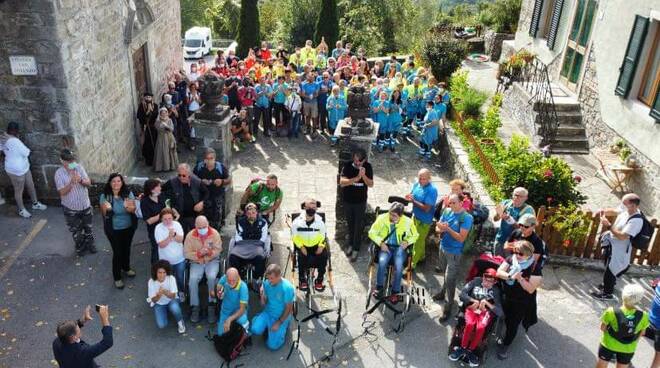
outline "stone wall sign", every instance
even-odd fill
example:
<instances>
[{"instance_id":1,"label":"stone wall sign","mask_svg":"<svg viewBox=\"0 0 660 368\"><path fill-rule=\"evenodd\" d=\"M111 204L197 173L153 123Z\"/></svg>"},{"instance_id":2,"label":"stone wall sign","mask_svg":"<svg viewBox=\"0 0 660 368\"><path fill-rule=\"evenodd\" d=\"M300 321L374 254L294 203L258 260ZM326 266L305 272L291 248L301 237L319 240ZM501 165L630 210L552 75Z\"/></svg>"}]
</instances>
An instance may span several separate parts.
<instances>
[{"instance_id":1,"label":"stone wall sign","mask_svg":"<svg viewBox=\"0 0 660 368\"><path fill-rule=\"evenodd\" d=\"M18 75L16 76L25 75L31 75L29 76L37 75L37 68L35 58L34 56L9 56L10 63L12 75Z\"/></svg>"}]
</instances>

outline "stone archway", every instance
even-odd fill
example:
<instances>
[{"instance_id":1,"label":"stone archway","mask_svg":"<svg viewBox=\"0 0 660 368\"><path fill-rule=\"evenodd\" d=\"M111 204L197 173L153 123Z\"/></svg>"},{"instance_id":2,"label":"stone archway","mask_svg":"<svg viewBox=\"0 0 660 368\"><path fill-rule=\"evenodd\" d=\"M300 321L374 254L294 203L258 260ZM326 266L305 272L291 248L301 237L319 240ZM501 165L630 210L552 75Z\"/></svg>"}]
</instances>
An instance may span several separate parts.
<instances>
[{"instance_id":1,"label":"stone archway","mask_svg":"<svg viewBox=\"0 0 660 368\"><path fill-rule=\"evenodd\" d=\"M128 11L128 15L125 26L125 43L130 44L138 34L139 34L149 25L155 20L154 14L149 5L143 0L126 0L126 7Z\"/></svg>"}]
</instances>

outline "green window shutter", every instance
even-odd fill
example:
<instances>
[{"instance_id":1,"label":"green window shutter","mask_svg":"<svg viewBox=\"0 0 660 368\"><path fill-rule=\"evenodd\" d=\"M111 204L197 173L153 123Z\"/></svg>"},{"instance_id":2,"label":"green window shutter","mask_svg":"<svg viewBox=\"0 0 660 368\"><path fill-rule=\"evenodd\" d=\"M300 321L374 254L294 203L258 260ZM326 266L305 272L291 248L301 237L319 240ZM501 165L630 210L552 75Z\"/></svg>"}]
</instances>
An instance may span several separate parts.
<instances>
[{"instance_id":1,"label":"green window shutter","mask_svg":"<svg viewBox=\"0 0 660 368\"><path fill-rule=\"evenodd\" d=\"M547 45L551 51L552 49L553 51L555 44L558 30L561 17L562 10L563 8L564 0L556 0L554 4L549 33L547 39Z\"/></svg>"},{"instance_id":2,"label":"green window shutter","mask_svg":"<svg viewBox=\"0 0 660 368\"><path fill-rule=\"evenodd\" d=\"M529 32L530 36L534 37L535 38L537 34L539 26L543 4L544 0L535 0L532 17L530 25L530 29Z\"/></svg>"},{"instance_id":3,"label":"green window shutter","mask_svg":"<svg viewBox=\"0 0 660 368\"><path fill-rule=\"evenodd\" d=\"M633 81L640 54L642 50L648 27L649 22L647 17L636 15L631 33L622 65L619 69L620 73L615 90L615 95L621 96L627 98L630 89Z\"/></svg>"},{"instance_id":4,"label":"green window shutter","mask_svg":"<svg viewBox=\"0 0 660 368\"><path fill-rule=\"evenodd\" d=\"M654 102L652 106L651 107L650 113L649 115L656 120L657 123L660 123L660 88L658 88Z\"/></svg>"}]
</instances>

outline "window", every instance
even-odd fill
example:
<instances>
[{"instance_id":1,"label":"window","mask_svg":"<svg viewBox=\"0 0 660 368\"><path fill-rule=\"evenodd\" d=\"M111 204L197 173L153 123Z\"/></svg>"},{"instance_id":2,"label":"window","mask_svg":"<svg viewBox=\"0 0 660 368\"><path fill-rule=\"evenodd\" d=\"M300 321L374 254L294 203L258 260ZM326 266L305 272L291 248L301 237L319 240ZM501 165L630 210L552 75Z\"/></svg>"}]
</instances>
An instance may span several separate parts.
<instances>
[{"instance_id":1,"label":"window","mask_svg":"<svg viewBox=\"0 0 660 368\"><path fill-rule=\"evenodd\" d=\"M596 0L578 0L577 7L570 30L569 38L560 73L560 79L570 90L576 91L578 83L580 79L586 55L586 51L597 6Z\"/></svg>"},{"instance_id":2,"label":"window","mask_svg":"<svg viewBox=\"0 0 660 368\"><path fill-rule=\"evenodd\" d=\"M660 83L660 31L656 30L646 64L643 72L640 89L639 90L638 99L648 106L652 106L656 97Z\"/></svg>"}]
</instances>

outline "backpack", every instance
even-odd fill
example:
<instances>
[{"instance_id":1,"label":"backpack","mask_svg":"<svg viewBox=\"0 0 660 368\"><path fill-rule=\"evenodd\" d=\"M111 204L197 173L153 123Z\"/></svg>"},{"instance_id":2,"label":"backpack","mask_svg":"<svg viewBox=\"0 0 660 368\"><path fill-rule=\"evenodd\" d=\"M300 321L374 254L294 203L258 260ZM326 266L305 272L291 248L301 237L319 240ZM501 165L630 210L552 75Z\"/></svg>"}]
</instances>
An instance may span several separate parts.
<instances>
[{"instance_id":1,"label":"backpack","mask_svg":"<svg viewBox=\"0 0 660 368\"><path fill-rule=\"evenodd\" d=\"M477 225L483 223L488 220L489 216L489 209L484 205L480 203L474 202L473 203L473 210L471 211L471 215L472 215L474 220L473 224Z\"/></svg>"},{"instance_id":2,"label":"backpack","mask_svg":"<svg viewBox=\"0 0 660 368\"><path fill-rule=\"evenodd\" d=\"M623 344L629 344L633 342L637 339L639 334L634 332L636 329L643 316L643 312L636 309L634 316L631 318L626 316L620 308L614 310L618 329L615 332L612 326L608 326L607 331L614 339Z\"/></svg>"},{"instance_id":3,"label":"backpack","mask_svg":"<svg viewBox=\"0 0 660 368\"><path fill-rule=\"evenodd\" d=\"M626 223L635 218L640 218L642 221L642 227L638 234L631 238L631 244L634 248L643 250L647 250L650 243L651 238L653 234L653 227L644 214L641 211L639 214L635 214L629 217Z\"/></svg>"},{"instance_id":4,"label":"backpack","mask_svg":"<svg viewBox=\"0 0 660 368\"><path fill-rule=\"evenodd\" d=\"M245 349L248 338L248 335L242 325L235 321L233 321L230 326L230 330L222 335L214 335L212 339L215 349L224 361L221 367L226 363L228 368L230 363L230 362L235 360L240 356L242 351Z\"/></svg>"}]
</instances>

